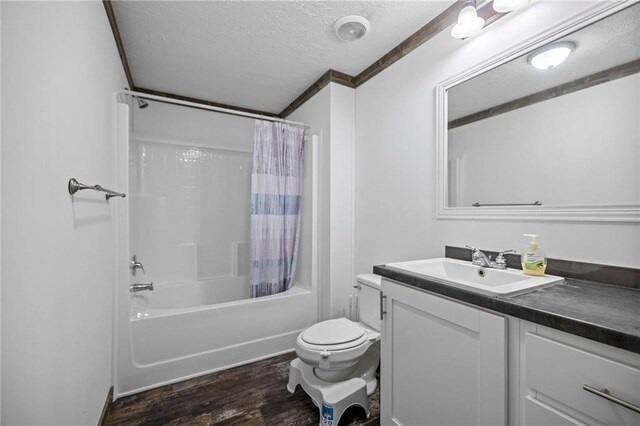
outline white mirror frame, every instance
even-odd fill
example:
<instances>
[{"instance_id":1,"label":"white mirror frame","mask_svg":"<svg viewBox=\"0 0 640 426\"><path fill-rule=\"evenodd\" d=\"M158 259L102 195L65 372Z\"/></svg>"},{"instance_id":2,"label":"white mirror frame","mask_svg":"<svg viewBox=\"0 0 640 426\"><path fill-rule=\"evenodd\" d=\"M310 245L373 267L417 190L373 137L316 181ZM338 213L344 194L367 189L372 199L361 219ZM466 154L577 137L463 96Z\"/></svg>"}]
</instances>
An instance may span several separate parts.
<instances>
[{"instance_id":1,"label":"white mirror frame","mask_svg":"<svg viewBox=\"0 0 640 426\"><path fill-rule=\"evenodd\" d=\"M622 0L612 2L603 2L563 23L531 38L495 56L436 85L436 130L437 134L436 159L436 173L437 219L484 220L554 221L589 222L640 222L640 204L576 205L505 207L448 207L448 107L447 90L465 81L490 70L550 42L573 32L629 6L637 1L630 2Z\"/></svg>"}]
</instances>

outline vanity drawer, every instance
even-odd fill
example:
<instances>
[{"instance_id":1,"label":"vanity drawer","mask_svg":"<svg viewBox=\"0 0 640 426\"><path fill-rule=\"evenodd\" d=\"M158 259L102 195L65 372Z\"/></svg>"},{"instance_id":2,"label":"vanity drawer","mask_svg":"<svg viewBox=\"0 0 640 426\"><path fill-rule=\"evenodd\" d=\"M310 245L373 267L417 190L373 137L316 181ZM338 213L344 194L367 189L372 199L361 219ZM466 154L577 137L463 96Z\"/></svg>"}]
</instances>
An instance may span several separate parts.
<instances>
[{"instance_id":1,"label":"vanity drawer","mask_svg":"<svg viewBox=\"0 0 640 426\"><path fill-rule=\"evenodd\" d=\"M528 332L525 339L525 369L526 385L540 394L538 398L547 400L550 405L555 400L560 408L564 405L607 425L640 425L640 414L583 389L584 384L597 389L607 388L611 395L640 407L640 369L611 360Z\"/></svg>"},{"instance_id":2,"label":"vanity drawer","mask_svg":"<svg viewBox=\"0 0 640 426\"><path fill-rule=\"evenodd\" d=\"M526 396L525 400L526 422L524 423L528 426L547 426L551 425L556 426L584 426L584 423L572 418L564 413L552 407L541 402L530 396Z\"/></svg>"}]
</instances>

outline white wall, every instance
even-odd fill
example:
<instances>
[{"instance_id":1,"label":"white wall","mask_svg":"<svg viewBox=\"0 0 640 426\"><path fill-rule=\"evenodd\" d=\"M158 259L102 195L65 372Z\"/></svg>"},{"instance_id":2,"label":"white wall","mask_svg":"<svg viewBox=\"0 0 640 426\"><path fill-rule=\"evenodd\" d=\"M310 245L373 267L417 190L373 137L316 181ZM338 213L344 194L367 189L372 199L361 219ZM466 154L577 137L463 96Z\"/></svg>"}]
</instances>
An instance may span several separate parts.
<instances>
[{"instance_id":1,"label":"white wall","mask_svg":"<svg viewBox=\"0 0 640 426\"><path fill-rule=\"evenodd\" d=\"M546 206L640 203L640 144L638 140L640 109L640 73L629 76L521 108L449 130L448 139L449 160L463 157L460 177L461 206L470 206L474 203L530 203L538 199Z\"/></svg>"},{"instance_id":2,"label":"white wall","mask_svg":"<svg viewBox=\"0 0 640 426\"><path fill-rule=\"evenodd\" d=\"M540 244L550 257L633 267L640 267L640 225L622 224L436 220L435 189L435 85L578 13L594 6L588 2L533 2L525 9L502 19L475 37L464 41L456 40L444 31L360 87L356 91L355 189L355 273L370 272L374 264L444 255L444 245L472 245L489 249L525 248L527 242L521 233L530 232L540 234Z\"/></svg>"},{"instance_id":3,"label":"white wall","mask_svg":"<svg viewBox=\"0 0 640 426\"><path fill-rule=\"evenodd\" d=\"M330 253L331 317L335 318L339 317L348 316L349 298L351 287L355 284L354 263L354 159L355 117L355 90L332 82L329 87L331 91L330 182Z\"/></svg>"},{"instance_id":4,"label":"white wall","mask_svg":"<svg viewBox=\"0 0 640 426\"><path fill-rule=\"evenodd\" d=\"M2 315L1 304L2 297L1 293L2 285L2 270L1 266L2 262L2 244L0 243L0 424L2 417L2 396L1 387L2 377L1 373L2 357L2 332L1 321ZM2 67L0 66L0 130L2 128ZM0 189L2 180L1 178L2 150L2 132L0 131ZM2 203L2 199L0 196L0 242L2 241L1 235L2 233L1 221L2 216L1 212ZM0 62L1 64L2 52L2 32L0 29ZM0 3L0 24L2 21L2 7Z\"/></svg>"},{"instance_id":5,"label":"white wall","mask_svg":"<svg viewBox=\"0 0 640 426\"><path fill-rule=\"evenodd\" d=\"M329 147L330 141L331 106L331 89L330 85L324 88L292 113L287 119L306 123L311 127L307 130L307 134L318 136L318 200L318 245L317 249L318 257L318 291L317 295L320 320L330 318L329 260L330 251L328 233L330 221L329 211L330 203L330 176L329 161L330 151ZM305 221L303 216L301 236L307 235L311 232L305 228L310 221ZM300 265L303 270L298 272L304 274L306 269L304 262ZM305 207L303 203L303 215L305 215Z\"/></svg>"},{"instance_id":6,"label":"white wall","mask_svg":"<svg viewBox=\"0 0 640 426\"><path fill-rule=\"evenodd\" d=\"M114 239L112 209L118 198L107 203L101 195L85 190L72 199L66 189L68 178L75 177L83 183L110 186L112 182L113 128L112 124L113 92L124 87L126 82L102 2L2 2L2 202L2 424L97 424L111 381L111 359Z\"/></svg>"},{"instance_id":7,"label":"white wall","mask_svg":"<svg viewBox=\"0 0 640 426\"><path fill-rule=\"evenodd\" d=\"M349 315L349 300L350 286L354 284L353 261L353 215L354 210L353 179L354 173L353 166L355 126L355 91L342 85L330 83L290 115L288 119L305 122L311 126L309 133L319 135L319 191L318 270L320 314L321 319L335 318Z\"/></svg>"}]
</instances>

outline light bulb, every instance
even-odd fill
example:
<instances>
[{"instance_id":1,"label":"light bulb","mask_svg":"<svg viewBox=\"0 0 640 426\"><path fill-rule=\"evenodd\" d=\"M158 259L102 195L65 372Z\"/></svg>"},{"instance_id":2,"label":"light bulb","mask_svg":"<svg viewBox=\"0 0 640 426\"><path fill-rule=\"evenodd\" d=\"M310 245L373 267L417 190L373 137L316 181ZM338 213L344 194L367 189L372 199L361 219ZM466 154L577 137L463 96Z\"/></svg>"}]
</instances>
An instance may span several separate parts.
<instances>
[{"instance_id":1,"label":"light bulb","mask_svg":"<svg viewBox=\"0 0 640 426\"><path fill-rule=\"evenodd\" d=\"M493 0L493 8L496 12L503 13L507 13L512 11L526 4L530 0Z\"/></svg>"},{"instance_id":2,"label":"light bulb","mask_svg":"<svg viewBox=\"0 0 640 426\"><path fill-rule=\"evenodd\" d=\"M544 70L553 68L559 65L567 59L567 58L576 47L575 43L569 42L560 42L548 45L531 53L528 58L528 62L537 69Z\"/></svg>"},{"instance_id":3,"label":"light bulb","mask_svg":"<svg viewBox=\"0 0 640 426\"><path fill-rule=\"evenodd\" d=\"M460 39L466 38L479 32L483 27L485 22L483 18L478 17L475 7L471 4L466 4L461 10L458 17L457 23L452 27L451 32L452 37Z\"/></svg>"}]
</instances>

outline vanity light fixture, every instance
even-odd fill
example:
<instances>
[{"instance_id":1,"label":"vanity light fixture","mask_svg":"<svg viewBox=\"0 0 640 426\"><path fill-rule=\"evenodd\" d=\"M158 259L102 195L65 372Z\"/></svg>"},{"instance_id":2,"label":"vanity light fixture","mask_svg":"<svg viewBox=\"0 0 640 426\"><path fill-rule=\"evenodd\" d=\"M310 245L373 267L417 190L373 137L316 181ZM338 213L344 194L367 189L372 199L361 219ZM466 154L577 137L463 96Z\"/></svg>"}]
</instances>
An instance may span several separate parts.
<instances>
[{"instance_id":1,"label":"vanity light fixture","mask_svg":"<svg viewBox=\"0 0 640 426\"><path fill-rule=\"evenodd\" d=\"M457 23L451 28L451 36L455 38L462 39L466 38L478 33L483 27L485 22L483 18L478 17L476 8L473 2L468 2L463 5L459 13Z\"/></svg>"},{"instance_id":2,"label":"vanity light fixture","mask_svg":"<svg viewBox=\"0 0 640 426\"><path fill-rule=\"evenodd\" d=\"M556 67L566 60L567 58L576 47L576 44L572 42L560 42L556 43L552 43L534 51L528 57L528 62L534 67L541 70L547 70Z\"/></svg>"},{"instance_id":3,"label":"vanity light fixture","mask_svg":"<svg viewBox=\"0 0 640 426\"><path fill-rule=\"evenodd\" d=\"M526 4L530 0L493 0L492 6L495 11L501 13L507 13L512 11Z\"/></svg>"}]
</instances>

